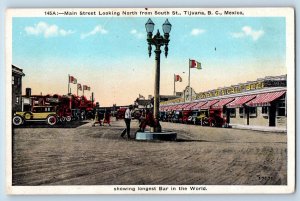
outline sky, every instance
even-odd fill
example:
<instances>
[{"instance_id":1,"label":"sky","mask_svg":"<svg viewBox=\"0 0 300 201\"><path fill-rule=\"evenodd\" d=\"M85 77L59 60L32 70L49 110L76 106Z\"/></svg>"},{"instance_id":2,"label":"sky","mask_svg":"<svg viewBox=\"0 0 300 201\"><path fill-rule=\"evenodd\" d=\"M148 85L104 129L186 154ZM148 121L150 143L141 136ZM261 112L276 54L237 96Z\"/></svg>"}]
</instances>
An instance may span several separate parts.
<instances>
[{"instance_id":1,"label":"sky","mask_svg":"<svg viewBox=\"0 0 300 201\"><path fill-rule=\"evenodd\" d=\"M145 27L148 18L140 17L107 17L89 18L71 17L67 18L25 17L13 17L13 23L12 60L14 65L22 69L26 75L23 79L23 94L28 86L32 89L32 94L66 94L68 90L68 74L72 75L81 83L91 87L91 91L84 91L88 99L93 91L96 100L101 106L124 105L132 104L139 94L144 96L153 95L155 62L154 51L149 59ZM205 91L248 81L252 81L267 76L282 75L287 73L286 64L286 47L285 18L275 17L177 17L168 18L173 27L170 33L169 53L166 59L162 47L161 62L160 95L173 95L173 74L179 74L182 78L182 82L176 82L176 91L183 91L188 83L189 58L201 62L202 70L191 69L191 86L197 93ZM166 19L165 17L152 17L155 27L154 34L158 28L162 32L161 26ZM76 86L71 83L71 91L76 94Z\"/></svg>"}]
</instances>

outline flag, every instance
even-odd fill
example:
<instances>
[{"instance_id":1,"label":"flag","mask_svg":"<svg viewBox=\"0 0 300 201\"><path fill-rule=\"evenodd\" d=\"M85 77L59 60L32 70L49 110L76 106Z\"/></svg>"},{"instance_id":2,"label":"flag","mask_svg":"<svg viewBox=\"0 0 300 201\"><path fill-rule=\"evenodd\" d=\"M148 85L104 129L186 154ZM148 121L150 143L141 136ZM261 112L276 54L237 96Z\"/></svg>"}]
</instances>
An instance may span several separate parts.
<instances>
[{"instance_id":1,"label":"flag","mask_svg":"<svg viewBox=\"0 0 300 201\"><path fill-rule=\"evenodd\" d=\"M90 91L90 87L86 85L83 85L83 90L85 90Z\"/></svg>"},{"instance_id":2,"label":"flag","mask_svg":"<svg viewBox=\"0 0 300 201\"><path fill-rule=\"evenodd\" d=\"M190 68L193 68L202 69L201 64L201 63L195 60L190 60L189 62Z\"/></svg>"},{"instance_id":3,"label":"flag","mask_svg":"<svg viewBox=\"0 0 300 201\"><path fill-rule=\"evenodd\" d=\"M69 76L69 83L77 84L77 79L73 76Z\"/></svg>"},{"instance_id":4,"label":"flag","mask_svg":"<svg viewBox=\"0 0 300 201\"><path fill-rule=\"evenodd\" d=\"M82 87L81 84L78 83L77 85L77 89L81 91L82 91Z\"/></svg>"},{"instance_id":5,"label":"flag","mask_svg":"<svg viewBox=\"0 0 300 201\"><path fill-rule=\"evenodd\" d=\"M182 82L182 79L180 75L175 75L174 80L175 82L180 81L178 82Z\"/></svg>"}]
</instances>

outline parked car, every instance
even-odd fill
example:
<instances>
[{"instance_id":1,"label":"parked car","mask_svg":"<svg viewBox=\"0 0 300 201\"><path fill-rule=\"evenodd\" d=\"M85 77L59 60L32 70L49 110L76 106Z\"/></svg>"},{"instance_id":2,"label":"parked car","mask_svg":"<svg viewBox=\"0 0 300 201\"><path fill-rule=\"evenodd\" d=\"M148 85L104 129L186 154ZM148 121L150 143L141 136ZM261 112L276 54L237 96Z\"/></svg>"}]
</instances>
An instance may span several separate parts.
<instances>
[{"instance_id":1,"label":"parked car","mask_svg":"<svg viewBox=\"0 0 300 201\"><path fill-rule=\"evenodd\" d=\"M160 114L160 120L163 121L167 121L167 112L163 111L161 111Z\"/></svg>"},{"instance_id":2,"label":"parked car","mask_svg":"<svg viewBox=\"0 0 300 201\"><path fill-rule=\"evenodd\" d=\"M190 117L189 115L188 122L188 123L198 125L203 125L207 124L205 122L207 119L206 113L204 112L197 111L193 111L191 115Z\"/></svg>"},{"instance_id":3,"label":"parked car","mask_svg":"<svg viewBox=\"0 0 300 201\"><path fill-rule=\"evenodd\" d=\"M198 123L197 120L198 120L197 117L199 116L200 112L201 111L193 111L191 115L189 116L188 121L189 124L197 124Z\"/></svg>"},{"instance_id":4,"label":"parked car","mask_svg":"<svg viewBox=\"0 0 300 201\"><path fill-rule=\"evenodd\" d=\"M226 122L224 118L223 119L222 115L221 111L214 110L216 111L210 111L210 115L208 119L210 120L208 120L209 122L209 126L216 127L222 127L225 123Z\"/></svg>"},{"instance_id":5,"label":"parked car","mask_svg":"<svg viewBox=\"0 0 300 201\"><path fill-rule=\"evenodd\" d=\"M125 112L128 107L120 107L117 111L117 117L116 115L117 120L120 119L124 119L125 115Z\"/></svg>"},{"instance_id":6,"label":"parked car","mask_svg":"<svg viewBox=\"0 0 300 201\"><path fill-rule=\"evenodd\" d=\"M31 111L16 112L13 117L13 125L18 126L23 124L28 121L44 121L51 126L56 124L58 119L57 116L56 112L56 108L52 106L34 106Z\"/></svg>"},{"instance_id":7,"label":"parked car","mask_svg":"<svg viewBox=\"0 0 300 201\"><path fill-rule=\"evenodd\" d=\"M183 123L187 124L188 122L189 117L191 116L192 112L191 110L184 110L182 113L182 123Z\"/></svg>"},{"instance_id":8,"label":"parked car","mask_svg":"<svg viewBox=\"0 0 300 201\"><path fill-rule=\"evenodd\" d=\"M166 118L167 122L172 122L172 120L174 112L172 111L167 111Z\"/></svg>"},{"instance_id":9,"label":"parked car","mask_svg":"<svg viewBox=\"0 0 300 201\"><path fill-rule=\"evenodd\" d=\"M172 122L175 123L182 123L182 111L175 111L172 117Z\"/></svg>"}]
</instances>

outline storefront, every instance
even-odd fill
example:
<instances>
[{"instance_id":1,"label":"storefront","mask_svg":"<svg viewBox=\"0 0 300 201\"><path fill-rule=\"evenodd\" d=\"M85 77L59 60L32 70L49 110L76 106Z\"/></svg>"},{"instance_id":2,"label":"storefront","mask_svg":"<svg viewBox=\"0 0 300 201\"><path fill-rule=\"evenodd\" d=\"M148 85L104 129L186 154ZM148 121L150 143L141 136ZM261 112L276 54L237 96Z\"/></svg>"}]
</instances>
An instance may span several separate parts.
<instances>
[{"instance_id":1,"label":"storefront","mask_svg":"<svg viewBox=\"0 0 300 201\"><path fill-rule=\"evenodd\" d=\"M194 111L198 111L210 118L217 116L223 118L225 124L232 124L255 126L267 126L286 127L286 121L287 117L286 110L286 76L268 77L254 81L221 89L213 90L206 92L202 92L195 95L192 101L186 101L183 96L180 100L182 101L175 100L172 102L168 101L167 103L162 102L160 109L162 111L182 111L187 110ZM183 99L186 102L182 102Z\"/></svg>"}]
</instances>

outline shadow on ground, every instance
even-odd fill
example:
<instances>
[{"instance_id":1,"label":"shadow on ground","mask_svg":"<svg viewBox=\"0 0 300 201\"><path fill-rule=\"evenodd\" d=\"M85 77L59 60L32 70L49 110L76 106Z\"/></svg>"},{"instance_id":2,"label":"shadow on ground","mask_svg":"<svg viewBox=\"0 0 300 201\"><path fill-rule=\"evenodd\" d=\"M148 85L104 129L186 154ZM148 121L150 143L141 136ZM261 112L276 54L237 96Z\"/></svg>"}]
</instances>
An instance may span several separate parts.
<instances>
[{"instance_id":1,"label":"shadow on ground","mask_svg":"<svg viewBox=\"0 0 300 201\"><path fill-rule=\"evenodd\" d=\"M14 128L76 128L83 125L88 123L89 122L77 121L70 121L72 122L58 123L52 126L49 125L45 122L27 122L24 124L20 126L11 126Z\"/></svg>"}]
</instances>

